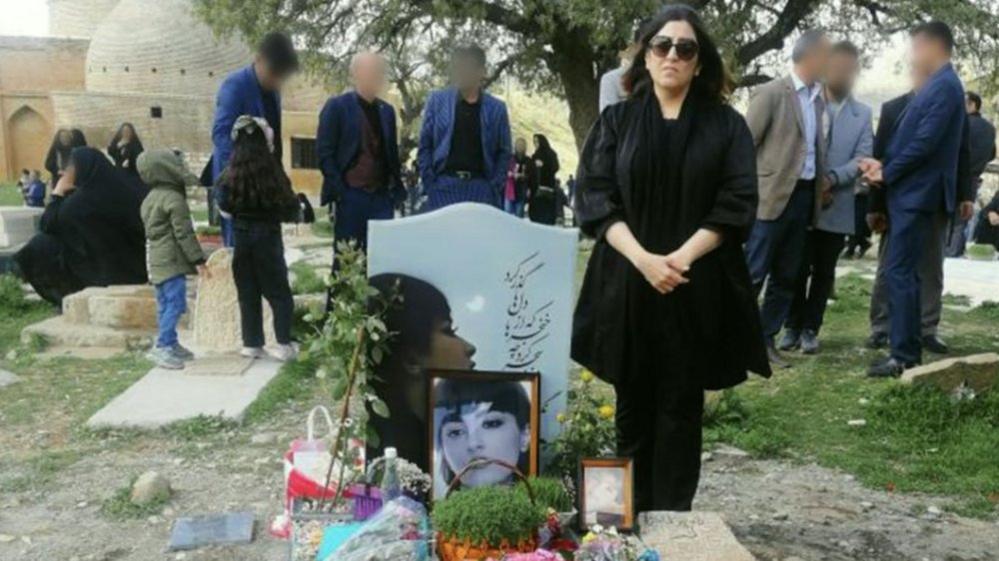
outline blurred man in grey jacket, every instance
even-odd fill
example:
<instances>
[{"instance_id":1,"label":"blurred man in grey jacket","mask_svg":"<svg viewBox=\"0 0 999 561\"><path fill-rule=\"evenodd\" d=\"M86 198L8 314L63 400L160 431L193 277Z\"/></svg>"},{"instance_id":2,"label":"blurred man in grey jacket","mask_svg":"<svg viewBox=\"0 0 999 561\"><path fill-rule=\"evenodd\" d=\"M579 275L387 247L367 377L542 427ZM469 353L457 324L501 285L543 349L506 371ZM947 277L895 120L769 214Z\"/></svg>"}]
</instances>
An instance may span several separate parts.
<instances>
[{"instance_id":1,"label":"blurred man in grey jacket","mask_svg":"<svg viewBox=\"0 0 999 561\"><path fill-rule=\"evenodd\" d=\"M817 336L822 323L827 301L832 291L837 260L844 247L845 237L854 233L855 223L855 188L860 177L859 161L873 154L872 108L854 99L852 91L860 69L859 52L856 46L846 40L833 46L827 69L825 92L826 118L829 125L826 135L827 145L827 179L830 189L826 194L814 226L808 235L805 257L783 336L778 348L784 351L800 348L804 354L815 354L819 348Z\"/></svg>"}]
</instances>

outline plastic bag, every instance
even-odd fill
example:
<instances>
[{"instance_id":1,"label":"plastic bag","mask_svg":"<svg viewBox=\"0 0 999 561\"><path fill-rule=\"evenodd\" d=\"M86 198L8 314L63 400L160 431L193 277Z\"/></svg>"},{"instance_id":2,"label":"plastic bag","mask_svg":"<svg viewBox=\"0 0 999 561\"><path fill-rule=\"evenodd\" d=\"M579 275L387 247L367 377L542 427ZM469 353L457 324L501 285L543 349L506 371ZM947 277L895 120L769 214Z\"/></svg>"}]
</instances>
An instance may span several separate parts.
<instances>
[{"instance_id":1,"label":"plastic bag","mask_svg":"<svg viewBox=\"0 0 999 561\"><path fill-rule=\"evenodd\" d=\"M319 561L428 561L430 552L430 542L432 535L426 510L423 505L407 497L400 497L384 505L380 511L366 521L360 529L333 551L323 557L319 557Z\"/></svg>"}]
</instances>

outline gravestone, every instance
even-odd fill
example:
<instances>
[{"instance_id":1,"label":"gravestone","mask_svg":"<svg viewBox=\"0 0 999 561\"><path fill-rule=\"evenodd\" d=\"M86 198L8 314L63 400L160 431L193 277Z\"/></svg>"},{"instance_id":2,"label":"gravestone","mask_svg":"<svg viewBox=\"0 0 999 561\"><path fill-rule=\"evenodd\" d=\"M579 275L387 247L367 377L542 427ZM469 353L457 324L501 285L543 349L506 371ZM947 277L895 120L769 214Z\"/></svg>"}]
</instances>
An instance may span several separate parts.
<instances>
[{"instance_id":1,"label":"gravestone","mask_svg":"<svg viewBox=\"0 0 999 561\"><path fill-rule=\"evenodd\" d=\"M194 346L200 351L208 353L229 353L239 350L242 346L239 305L237 292L232 271L232 249L220 249L212 254L207 261L206 265L211 275L207 278L199 277L196 301L194 310L193 333ZM265 301L263 305L265 339L269 344L274 342L272 315L270 307Z\"/></svg>"},{"instance_id":2,"label":"gravestone","mask_svg":"<svg viewBox=\"0 0 999 561\"><path fill-rule=\"evenodd\" d=\"M28 207L0 207L0 248L11 248L25 244L37 233L39 221L44 209Z\"/></svg>"},{"instance_id":3,"label":"gravestone","mask_svg":"<svg viewBox=\"0 0 999 561\"><path fill-rule=\"evenodd\" d=\"M560 432L555 416L566 409L572 312L575 298L574 283L578 236L578 230L534 224L484 204L462 203L425 214L394 220L372 221L369 226L368 273L372 276L387 273L403 274L426 282L439 290L450 306L453 324L463 338L477 349L473 358L476 370L536 372L541 374L541 401L544 406L541 437L550 441Z\"/></svg>"},{"instance_id":4,"label":"gravestone","mask_svg":"<svg viewBox=\"0 0 999 561\"><path fill-rule=\"evenodd\" d=\"M977 394L983 393L995 387L999 381L999 353L983 353L969 356L949 358L906 370L900 379L905 383L912 384L929 384L937 387L947 393L952 393L962 387L970 388Z\"/></svg>"},{"instance_id":5,"label":"gravestone","mask_svg":"<svg viewBox=\"0 0 999 561\"><path fill-rule=\"evenodd\" d=\"M638 519L641 538L647 546L656 550L664 560L702 561L755 561L755 557L744 547L740 544L719 514L710 512L677 512L656 511L640 513Z\"/></svg>"},{"instance_id":6,"label":"gravestone","mask_svg":"<svg viewBox=\"0 0 999 561\"><path fill-rule=\"evenodd\" d=\"M242 512L179 518L174 523L168 547L169 551L188 550L210 545L222 545L245 544L252 542L253 538L254 516L249 512Z\"/></svg>"}]
</instances>

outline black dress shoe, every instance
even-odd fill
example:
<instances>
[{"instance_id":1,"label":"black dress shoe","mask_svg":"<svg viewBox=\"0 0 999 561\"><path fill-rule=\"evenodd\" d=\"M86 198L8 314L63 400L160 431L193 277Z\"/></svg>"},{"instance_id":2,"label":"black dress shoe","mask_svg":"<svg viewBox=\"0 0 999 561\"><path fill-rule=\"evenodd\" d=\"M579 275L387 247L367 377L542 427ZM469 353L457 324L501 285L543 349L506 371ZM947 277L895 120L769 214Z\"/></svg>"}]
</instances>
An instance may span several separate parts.
<instances>
[{"instance_id":1,"label":"black dress shoe","mask_svg":"<svg viewBox=\"0 0 999 561\"><path fill-rule=\"evenodd\" d=\"M766 344L767 355L770 363L779 368L788 368L791 366L789 362L783 358L777 350L772 340L768 340Z\"/></svg>"},{"instance_id":2,"label":"black dress shoe","mask_svg":"<svg viewBox=\"0 0 999 561\"><path fill-rule=\"evenodd\" d=\"M949 348L946 343L941 340L937 335L925 335L922 340L922 344L923 348L930 352L937 354L949 354Z\"/></svg>"},{"instance_id":3,"label":"black dress shoe","mask_svg":"<svg viewBox=\"0 0 999 561\"><path fill-rule=\"evenodd\" d=\"M873 363L868 369L867 376L873 378L899 378L905 370L917 365L913 363L906 364L893 357L879 360Z\"/></svg>"},{"instance_id":4,"label":"black dress shoe","mask_svg":"<svg viewBox=\"0 0 999 561\"><path fill-rule=\"evenodd\" d=\"M878 333L876 332L871 334L865 342L865 346L870 349L875 349L875 350L883 348L888 345L888 335L883 333Z\"/></svg>"}]
</instances>

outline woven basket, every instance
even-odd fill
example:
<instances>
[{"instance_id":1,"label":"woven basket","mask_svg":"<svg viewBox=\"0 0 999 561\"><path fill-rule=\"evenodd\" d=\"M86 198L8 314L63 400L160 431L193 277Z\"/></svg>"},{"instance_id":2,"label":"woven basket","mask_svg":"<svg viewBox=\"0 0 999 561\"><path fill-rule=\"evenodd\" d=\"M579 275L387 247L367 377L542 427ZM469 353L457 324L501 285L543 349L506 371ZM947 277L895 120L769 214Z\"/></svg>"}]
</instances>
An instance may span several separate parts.
<instances>
[{"instance_id":1,"label":"woven basket","mask_svg":"<svg viewBox=\"0 0 999 561\"><path fill-rule=\"evenodd\" d=\"M472 543L468 540L459 540L453 536L444 536L441 532L437 533L438 554L441 561L478 561L488 558L500 559L507 553L529 553L535 551L538 546L537 530L534 530L530 538L520 540L514 545L505 540L498 544L489 544L484 540L479 543ZM510 470L524 486L532 503L536 504L534 493L526 477L516 466L500 460L490 459L473 460L461 470L450 483L445 498L449 496L460 487L462 478L466 472L488 464L497 464Z\"/></svg>"}]
</instances>

